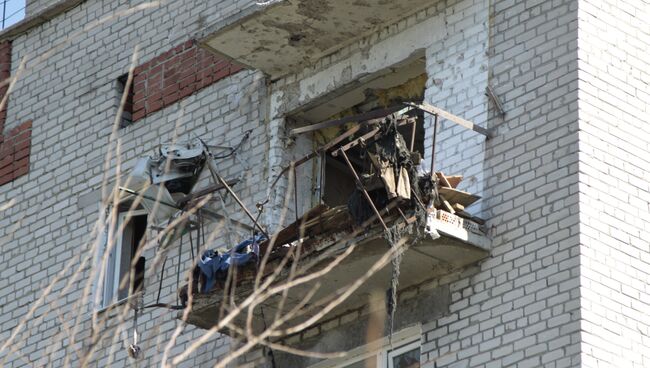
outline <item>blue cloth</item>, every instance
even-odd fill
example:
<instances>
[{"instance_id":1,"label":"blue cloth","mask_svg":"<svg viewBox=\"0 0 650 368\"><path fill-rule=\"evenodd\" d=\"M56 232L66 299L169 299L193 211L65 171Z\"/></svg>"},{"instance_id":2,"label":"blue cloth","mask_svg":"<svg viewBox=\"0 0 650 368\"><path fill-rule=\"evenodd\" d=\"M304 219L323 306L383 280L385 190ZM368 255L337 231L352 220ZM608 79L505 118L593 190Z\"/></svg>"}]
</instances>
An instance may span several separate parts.
<instances>
[{"instance_id":1,"label":"blue cloth","mask_svg":"<svg viewBox=\"0 0 650 368\"><path fill-rule=\"evenodd\" d=\"M245 240L244 240L231 249L228 253L220 254L214 250L206 250L201 256L198 266L205 278L206 282L202 285L201 292L205 293L211 290L219 277L225 277L228 269L231 265L238 266L247 264L253 257L259 255L259 243L267 239L263 234L261 234ZM243 253L248 246L251 246L251 252Z\"/></svg>"}]
</instances>

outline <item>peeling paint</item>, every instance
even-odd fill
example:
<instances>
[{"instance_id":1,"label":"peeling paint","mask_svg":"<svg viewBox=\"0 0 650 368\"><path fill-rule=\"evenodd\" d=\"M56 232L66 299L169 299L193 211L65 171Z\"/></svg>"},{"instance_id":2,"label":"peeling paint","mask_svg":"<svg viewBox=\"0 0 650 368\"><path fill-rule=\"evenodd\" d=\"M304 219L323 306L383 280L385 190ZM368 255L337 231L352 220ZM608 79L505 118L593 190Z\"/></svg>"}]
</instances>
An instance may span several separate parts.
<instances>
[{"instance_id":1,"label":"peeling paint","mask_svg":"<svg viewBox=\"0 0 650 368\"><path fill-rule=\"evenodd\" d=\"M368 7L372 6L366 1L362 0L355 0L352 4L352 5L364 7Z\"/></svg>"},{"instance_id":2,"label":"peeling paint","mask_svg":"<svg viewBox=\"0 0 650 368\"><path fill-rule=\"evenodd\" d=\"M297 13L312 19L319 20L325 20L327 15L333 10L333 7L330 5L328 0L301 0L298 6Z\"/></svg>"}]
</instances>

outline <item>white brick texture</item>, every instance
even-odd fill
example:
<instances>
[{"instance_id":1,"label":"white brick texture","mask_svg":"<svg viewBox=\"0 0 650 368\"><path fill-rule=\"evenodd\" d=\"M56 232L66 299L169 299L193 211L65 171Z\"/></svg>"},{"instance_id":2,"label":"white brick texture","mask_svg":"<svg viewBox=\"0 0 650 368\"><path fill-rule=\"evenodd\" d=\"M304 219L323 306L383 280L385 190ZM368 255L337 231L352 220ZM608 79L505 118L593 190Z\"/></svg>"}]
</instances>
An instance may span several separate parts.
<instances>
[{"instance_id":1,"label":"white brick texture","mask_svg":"<svg viewBox=\"0 0 650 368\"><path fill-rule=\"evenodd\" d=\"M437 167L451 174L462 173L469 181L467 188L484 195L481 211L489 220L494 248L489 258L481 262L477 272L452 284L452 302L449 316L427 323L424 328L422 360L424 367L566 367L580 365L580 337L578 205L577 1L510 1L492 1L488 10L483 2L456 2L455 6L447 6L447 27L452 31L427 59L430 82L427 91L429 101L496 131L496 137L485 141L460 128L444 125L436 157ZM502 118L483 94L488 82L504 105L507 114ZM490 34L489 48L481 50L486 34ZM480 13L491 13L489 22L481 21ZM453 21L459 22L459 29L455 29Z\"/></svg>"},{"instance_id":2,"label":"white brick texture","mask_svg":"<svg viewBox=\"0 0 650 368\"><path fill-rule=\"evenodd\" d=\"M291 142L283 115L354 83L358 78L396 64L423 51L427 70L426 101L495 131L495 138L488 139L447 122L441 123L436 150L436 170L465 176L462 188L484 197L472 211L486 218L493 248L487 260L434 284L451 300L447 308L422 319L422 367L650 367L650 162L649 93L650 5L644 0L442 0L431 7L323 58L311 67L266 85L262 74L248 70L235 74L118 132L123 170L161 143L195 134L214 144L233 145L247 129L254 129L239 158L217 162L224 177L242 177L236 191L250 209L263 198L280 167L314 148L306 137ZM117 105L116 79L127 71L134 49L144 62L192 37L205 27L237 13L252 3L247 0L217 1L181 0L165 2L90 0L14 39L12 67L15 73L24 57L26 70L9 99L6 128L33 119L31 172L0 188L0 230L0 343L9 337L24 317L29 316L12 349L0 352L0 364L8 367L82 365L76 351L95 349L89 366L130 366L124 346L132 331L119 331L92 347L91 303L80 305L89 271L87 263L79 276L73 276L82 261L93 259L88 243L97 219L104 162ZM163 351L177 324L176 314L159 310L144 315L139 322L145 356L140 366L160 366ZM211 366L232 347L228 339L219 336L193 354L182 366ZM341 316L294 337L296 341L333 333L351 320ZM278 226L279 202L289 186L285 179L272 193L264 223ZM177 258L169 257L162 298L175 300ZM312 167L299 174L302 211L312 205ZM189 327L170 348L170 357L181 353L200 332ZM484 89L490 84L507 113L499 116ZM160 274L152 272L147 282L147 302L154 300ZM265 358L261 349L244 356L245 366L259 366ZM431 156L432 119L428 118L426 133L426 163ZM238 220L246 220L230 201L227 208ZM65 329L79 321L81 327L72 338ZM44 301L37 300L48 285L53 291Z\"/></svg>"},{"instance_id":3,"label":"white brick texture","mask_svg":"<svg viewBox=\"0 0 650 368\"><path fill-rule=\"evenodd\" d=\"M647 58L650 47L650 29L646 20L650 17L650 4L644 1L600 1L582 0L579 7L579 133L580 251L581 255L580 272L582 331L582 359L584 367L650 367L650 221L650 107L650 63Z\"/></svg>"},{"instance_id":4,"label":"white brick texture","mask_svg":"<svg viewBox=\"0 0 650 368\"><path fill-rule=\"evenodd\" d=\"M11 348L0 353L0 365L7 367L38 366L129 366L133 364L125 349L132 337L131 322L122 325L130 330L110 330L117 317L110 319L105 331L105 339L92 347L91 303L82 303L90 268L94 255L90 248L94 225L99 215L101 186L105 154L116 146L108 142L117 109L116 79L128 71L133 51L138 48L140 62L150 59L189 39L207 23L237 13L247 2L221 1L217 4L201 1L161 2L156 6L134 12L128 10L130 6L142 5L144 1L109 1L89 0L53 20L35 28L14 40L13 69L14 74L24 57L27 61L25 72L10 96L7 123L8 129L26 119L34 119L30 174L0 187L0 205L14 203L0 214L0 341L5 342L16 328L26 319ZM235 188L250 208L264 197L264 171L249 170L251 162L265 162L268 132L259 109L264 103L262 78L255 72L244 71L218 82L175 104L119 131L121 170L129 169L139 156L152 154L159 144L178 139L187 140L196 135L215 145L236 145L245 130L254 129L250 140L244 144L238 159L222 159L216 164L224 178L241 177L241 181ZM159 366L163 351L177 325L176 312L158 309L149 311L138 320L144 357L139 366ZM225 338L217 336L190 357L182 366L212 366L218 357L228 352L231 346ZM169 257L160 301L176 304L176 277L177 257ZM202 332L189 326L169 351L172 357L182 351ZM146 303L155 302L160 272L148 271ZM95 349L89 362L81 362L77 352ZM38 299L49 285L53 290L45 300ZM65 330L78 323L79 327L73 337ZM227 201L230 212L235 213L235 204L231 199ZM113 159L108 176L114 176L116 164ZM184 265L190 266L190 260L185 256ZM145 256L153 259L152 251Z\"/></svg>"}]
</instances>

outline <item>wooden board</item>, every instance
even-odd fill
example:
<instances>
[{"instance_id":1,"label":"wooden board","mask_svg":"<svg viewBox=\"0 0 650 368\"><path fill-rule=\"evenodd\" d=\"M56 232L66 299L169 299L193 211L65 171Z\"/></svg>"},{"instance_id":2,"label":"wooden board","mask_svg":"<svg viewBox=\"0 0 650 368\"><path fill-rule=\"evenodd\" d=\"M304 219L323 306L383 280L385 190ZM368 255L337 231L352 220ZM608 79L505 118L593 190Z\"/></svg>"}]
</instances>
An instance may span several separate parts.
<instances>
[{"instance_id":1,"label":"wooden board","mask_svg":"<svg viewBox=\"0 0 650 368\"><path fill-rule=\"evenodd\" d=\"M462 181L463 177L462 175L455 175L449 176L445 175L446 178L452 188L457 188L458 184Z\"/></svg>"},{"instance_id":2,"label":"wooden board","mask_svg":"<svg viewBox=\"0 0 650 368\"><path fill-rule=\"evenodd\" d=\"M455 214L455 211L452 206L446 199L443 195L440 195L439 197L441 202L442 202L443 207L449 212L453 214Z\"/></svg>"},{"instance_id":3,"label":"wooden board","mask_svg":"<svg viewBox=\"0 0 650 368\"><path fill-rule=\"evenodd\" d=\"M440 185L444 187L449 187L449 188L453 187L451 185L445 176L444 173L440 172L436 172L436 174L439 180Z\"/></svg>"},{"instance_id":4,"label":"wooden board","mask_svg":"<svg viewBox=\"0 0 650 368\"><path fill-rule=\"evenodd\" d=\"M436 172L436 174L438 178L440 183L443 187L456 188L461 181L462 181L463 177L462 175L454 175L450 176L446 175L442 172Z\"/></svg>"},{"instance_id":5,"label":"wooden board","mask_svg":"<svg viewBox=\"0 0 650 368\"><path fill-rule=\"evenodd\" d=\"M319 205L311 209L299 219L278 232L277 237L273 245L274 249L298 239L301 224L306 221L312 220L322 215L329 210L329 207L323 204L319 204ZM264 254L267 248L270 244L270 239L260 243L260 254Z\"/></svg>"},{"instance_id":6,"label":"wooden board","mask_svg":"<svg viewBox=\"0 0 650 368\"><path fill-rule=\"evenodd\" d=\"M438 188L439 194L452 204L457 203L465 207L466 208L480 199L481 197L473 194L455 189L449 188L441 187Z\"/></svg>"}]
</instances>

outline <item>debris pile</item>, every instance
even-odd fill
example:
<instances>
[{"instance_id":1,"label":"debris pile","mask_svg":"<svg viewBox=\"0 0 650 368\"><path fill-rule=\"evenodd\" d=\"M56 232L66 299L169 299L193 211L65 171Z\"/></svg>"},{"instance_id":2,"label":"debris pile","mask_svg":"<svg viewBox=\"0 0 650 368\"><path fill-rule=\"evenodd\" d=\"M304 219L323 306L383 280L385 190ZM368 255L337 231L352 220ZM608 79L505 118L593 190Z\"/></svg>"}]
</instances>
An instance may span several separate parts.
<instances>
[{"instance_id":1,"label":"debris pile","mask_svg":"<svg viewBox=\"0 0 650 368\"><path fill-rule=\"evenodd\" d=\"M329 206L322 203L303 214L296 214L296 220L271 236L258 221L266 203L257 203L257 214L253 214L237 196L231 187L237 180L226 180L218 173L215 160L224 156L214 155L203 141L196 139L188 143L163 146L156 155L139 160L122 190L130 195L138 195L157 227L171 222L186 213L187 220L180 221L163 237L160 248L164 250L172 241L180 239L179 259L184 242L183 234L189 234L189 247L195 264L189 284L179 289L179 299L185 307L189 285L198 293L209 293L230 288L228 275L237 269L237 277L232 280L233 285L249 282L257 276L260 258L269 253L269 263L282 258L299 243L304 255L318 253L322 244L366 235L371 230L383 229L384 237L391 245L404 234L416 239L428 216L461 218L478 226L485 222L465 210L481 198L457 188L463 176L449 176L433 170L433 156L430 170L425 170L421 150L416 150L416 126L423 123L422 112L438 115L467 127L470 123L429 106L407 105L385 109L295 129L293 135L347 124L351 127L306 156L287 165L273 182L269 191L291 170L318 157L332 160L345 171L355 186L344 205ZM205 219L225 219L228 226L234 225L249 232L249 238L244 237L239 244L218 251L213 244L205 244ZM207 198L220 191L220 199L229 195L249 220L250 224L234 221L225 211L218 211L207 205ZM391 285L394 300L399 266L399 254L393 262L394 279ZM204 171L212 182L198 191L195 186ZM227 154L232 156L248 137L248 132L239 144ZM470 128L482 134L481 127ZM410 130L408 139L401 133ZM396 299L389 309L394 310ZM265 273L274 271L267 267Z\"/></svg>"},{"instance_id":2,"label":"debris pile","mask_svg":"<svg viewBox=\"0 0 650 368\"><path fill-rule=\"evenodd\" d=\"M449 176L444 175L442 172L436 172L438 192L438 198L435 207L436 209L443 210L456 215L464 219L470 220L480 225L485 225L485 220L471 214L464 210L479 200L481 197L467 192L456 189L463 177L459 175Z\"/></svg>"}]
</instances>

